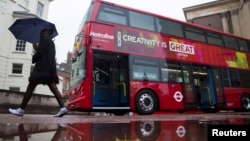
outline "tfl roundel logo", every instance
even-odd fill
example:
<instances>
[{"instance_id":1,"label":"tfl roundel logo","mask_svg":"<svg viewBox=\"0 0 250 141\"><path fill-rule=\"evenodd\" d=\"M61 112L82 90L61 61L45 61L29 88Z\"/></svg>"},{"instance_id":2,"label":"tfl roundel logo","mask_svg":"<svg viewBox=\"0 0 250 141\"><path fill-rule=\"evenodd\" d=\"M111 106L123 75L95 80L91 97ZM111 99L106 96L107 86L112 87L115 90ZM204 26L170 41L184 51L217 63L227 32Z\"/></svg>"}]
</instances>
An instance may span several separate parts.
<instances>
[{"instance_id":1,"label":"tfl roundel logo","mask_svg":"<svg viewBox=\"0 0 250 141\"><path fill-rule=\"evenodd\" d=\"M183 98L183 96L181 92L178 91L177 90L173 96L174 98L177 102L181 102Z\"/></svg>"}]
</instances>

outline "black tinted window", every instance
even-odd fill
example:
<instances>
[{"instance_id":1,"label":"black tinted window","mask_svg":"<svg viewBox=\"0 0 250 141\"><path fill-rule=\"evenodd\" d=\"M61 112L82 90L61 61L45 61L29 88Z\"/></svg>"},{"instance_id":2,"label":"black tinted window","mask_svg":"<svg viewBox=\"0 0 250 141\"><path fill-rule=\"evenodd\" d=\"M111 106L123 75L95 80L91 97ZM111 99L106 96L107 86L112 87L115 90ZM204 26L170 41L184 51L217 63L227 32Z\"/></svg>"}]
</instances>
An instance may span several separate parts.
<instances>
[{"instance_id":1,"label":"black tinted window","mask_svg":"<svg viewBox=\"0 0 250 141\"><path fill-rule=\"evenodd\" d=\"M206 42L206 39L202 31L198 29L189 27L187 27L186 26L185 31L186 38L198 41L205 42Z\"/></svg>"},{"instance_id":2,"label":"black tinted window","mask_svg":"<svg viewBox=\"0 0 250 141\"><path fill-rule=\"evenodd\" d=\"M99 12L97 16L97 19L98 21L102 21L116 24L127 25L126 11L123 9L117 7L113 7L105 4L102 4L102 5Z\"/></svg>"},{"instance_id":3,"label":"black tinted window","mask_svg":"<svg viewBox=\"0 0 250 141\"><path fill-rule=\"evenodd\" d=\"M238 50L239 48L238 47L236 38L231 37L229 36L223 35L224 42L226 47L227 47Z\"/></svg>"},{"instance_id":4,"label":"black tinted window","mask_svg":"<svg viewBox=\"0 0 250 141\"><path fill-rule=\"evenodd\" d=\"M207 37L208 43L216 45L223 46L224 44L223 45L223 41L221 37L221 36L215 33L207 33Z\"/></svg>"},{"instance_id":5,"label":"black tinted window","mask_svg":"<svg viewBox=\"0 0 250 141\"><path fill-rule=\"evenodd\" d=\"M157 28L158 32L166 34L168 34L176 36L183 37L183 34L182 25L179 23L167 20L159 18L158 17L156 21L157 25Z\"/></svg>"},{"instance_id":6,"label":"black tinted window","mask_svg":"<svg viewBox=\"0 0 250 141\"><path fill-rule=\"evenodd\" d=\"M129 11L130 22L130 26L138 28L142 28L148 30L155 31L154 20L153 16L148 15L132 11Z\"/></svg>"}]
</instances>

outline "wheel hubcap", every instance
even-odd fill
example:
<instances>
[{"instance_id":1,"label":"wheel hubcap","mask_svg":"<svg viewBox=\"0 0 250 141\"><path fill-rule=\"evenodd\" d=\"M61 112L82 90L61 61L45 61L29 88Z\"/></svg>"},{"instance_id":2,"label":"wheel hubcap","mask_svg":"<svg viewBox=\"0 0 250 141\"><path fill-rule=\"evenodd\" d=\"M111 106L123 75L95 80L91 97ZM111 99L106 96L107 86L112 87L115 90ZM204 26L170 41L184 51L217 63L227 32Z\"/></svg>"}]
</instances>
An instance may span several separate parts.
<instances>
[{"instance_id":1,"label":"wheel hubcap","mask_svg":"<svg viewBox=\"0 0 250 141\"><path fill-rule=\"evenodd\" d=\"M148 111L152 110L153 108L153 104L154 106L153 100L151 96L147 94L143 94L140 98L139 103L140 101L140 106L143 110Z\"/></svg>"},{"instance_id":2,"label":"wheel hubcap","mask_svg":"<svg viewBox=\"0 0 250 141\"><path fill-rule=\"evenodd\" d=\"M247 97L243 97L242 101L243 103L243 107L246 109L250 109L250 99Z\"/></svg>"},{"instance_id":3,"label":"wheel hubcap","mask_svg":"<svg viewBox=\"0 0 250 141\"><path fill-rule=\"evenodd\" d=\"M154 131L155 130L155 126L153 121L149 121L141 123L140 128L140 130L143 136L147 137L151 135Z\"/></svg>"}]
</instances>

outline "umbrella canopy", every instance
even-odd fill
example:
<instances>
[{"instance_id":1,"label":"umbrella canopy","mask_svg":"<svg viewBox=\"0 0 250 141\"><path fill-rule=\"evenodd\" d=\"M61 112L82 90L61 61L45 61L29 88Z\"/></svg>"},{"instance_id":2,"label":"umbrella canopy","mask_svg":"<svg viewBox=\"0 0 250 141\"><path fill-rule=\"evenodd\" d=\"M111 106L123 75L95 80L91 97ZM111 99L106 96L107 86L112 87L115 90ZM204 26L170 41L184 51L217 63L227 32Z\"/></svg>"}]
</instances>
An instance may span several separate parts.
<instances>
[{"instance_id":1,"label":"umbrella canopy","mask_svg":"<svg viewBox=\"0 0 250 141\"><path fill-rule=\"evenodd\" d=\"M40 39L40 33L44 28L50 29L51 34L51 38L53 38L58 35L58 33L54 24L42 19L38 18L28 18L26 19L17 19L9 28L9 29L13 35L14 35L16 39L21 40L23 40L32 43L38 43Z\"/></svg>"}]
</instances>

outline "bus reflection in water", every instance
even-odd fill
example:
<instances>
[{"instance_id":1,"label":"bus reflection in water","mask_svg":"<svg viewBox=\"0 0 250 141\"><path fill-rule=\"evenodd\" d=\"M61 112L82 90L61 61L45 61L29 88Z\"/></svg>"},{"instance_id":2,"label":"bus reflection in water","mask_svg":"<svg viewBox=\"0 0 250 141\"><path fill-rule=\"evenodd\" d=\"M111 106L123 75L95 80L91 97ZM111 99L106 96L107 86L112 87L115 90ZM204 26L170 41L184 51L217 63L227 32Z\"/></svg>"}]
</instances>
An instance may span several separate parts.
<instances>
[{"instance_id":1,"label":"bus reflection in water","mask_svg":"<svg viewBox=\"0 0 250 141\"><path fill-rule=\"evenodd\" d=\"M123 141L128 140L137 141L163 141L167 140L174 141L189 141L200 140L207 141L207 128L208 124L246 124L247 121L244 119L229 119L227 120L221 120L217 121L209 120L203 120L199 121L195 120L190 120L184 121L186 120L174 121L133 121L126 123L78 123L68 124L67 129L68 127L68 134L67 138L70 140L75 140L98 141L102 140L103 141Z\"/></svg>"},{"instance_id":2,"label":"bus reflection in water","mask_svg":"<svg viewBox=\"0 0 250 141\"><path fill-rule=\"evenodd\" d=\"M135 121L126 122L118 123L120 122L90 123L79 123L57 124L4 124L0 125L0 140L18 140L22 141L33 140L43 140L60 141L64 140L71 141L140 141L170 141L207 141L207 137L208 125L223 125L221 124L230 125L246 125L250 124L250 120L241 118L235 118L215 120L210 120L205 118L200 120L187 120L165 121L155 121L151 120Z\"/></svg>"}]
</instances>

